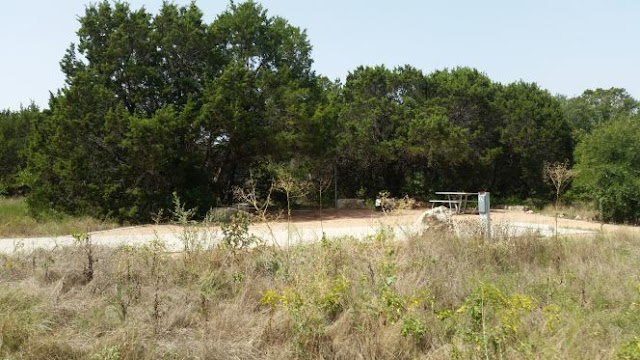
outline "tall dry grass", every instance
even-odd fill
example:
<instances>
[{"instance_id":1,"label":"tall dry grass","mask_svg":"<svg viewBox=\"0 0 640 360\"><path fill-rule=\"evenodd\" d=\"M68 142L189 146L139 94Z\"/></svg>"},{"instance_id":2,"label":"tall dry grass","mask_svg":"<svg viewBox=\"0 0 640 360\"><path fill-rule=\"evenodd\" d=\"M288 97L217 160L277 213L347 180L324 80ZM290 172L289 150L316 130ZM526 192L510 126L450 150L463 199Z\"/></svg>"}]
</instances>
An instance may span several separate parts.
<instances>
[{"instance_id":1,"label":"tall dry grass","mask_svg":"<svg viewBox=\"0 0 640 360\"><path fill-rule=\"evenodd\" d=\"M595 221L599 219L598 211L597 211L596 207L592 204L581 202L568 205L561 203L557 206L557 211L555 205L551 204L545 206L539 211L543 214L551 216L555 216L556 212L558 213L559 217L563 218L574 219L579 219L591 221Z\"/></svg>"},{"instance_id":2,"label":"tall dry grass","mask_svg":"<svg viewBox=\"0 0 640 360\"><path fill-rule=\"evenodd\" d=\"M640 343L640 239L624 234L557 240L531 237L504 239L463 238L444 233L431 233L402 242L394 240L390 231L383 231L364 242L343 238L292 247L286 250L260 246L251 249L197 248L187 253L167 254L159 241L143 247L93 248L93 279L86 277L87 249L81 246L0 256L0 356L5 358L62 359L274 359L292 358L371 359L460 358L611 358L631 354Z\"/></svg>"}]
</instances>

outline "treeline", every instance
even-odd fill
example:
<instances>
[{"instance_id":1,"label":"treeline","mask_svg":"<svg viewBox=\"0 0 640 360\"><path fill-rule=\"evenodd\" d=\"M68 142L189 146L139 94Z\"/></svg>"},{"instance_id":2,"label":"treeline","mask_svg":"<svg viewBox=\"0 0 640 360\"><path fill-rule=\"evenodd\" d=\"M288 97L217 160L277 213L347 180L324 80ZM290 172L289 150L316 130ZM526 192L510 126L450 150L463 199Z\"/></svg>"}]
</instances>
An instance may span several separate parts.
<instances>
[{"instance_id":1,"label":"treeline","mask_svg":"<svg viewBox=\"0 0 640 360\"><path fill-rule=\"evenodd\" d=\"M599 127L618 117L635 117L639 104L622 89L588 91L573 100L554 96L534 83L517 82L505 86L472 68L447 69L427 74L411 66L388 69L384 67L360 67L349 73L344 84L326 78L312 71L311 46L304 31L273 15L254 2L233 3L209 25L195 4L184 7L165 3L156 15L123 3L105 1L89 6L79 20L78 43L70 46L60 64L67 84L50 97L49 108L42 111L33 106L14 112L0 113L0 192L11 194L29 191L28 200L32 210L54 209L68 213L110 217L126 221L148 221L151 214L170 206L174 190L188 205L204 210L233 201L233 189L252 178L264 187L276 176L278 166L312 182L336 181L339 197L373 196L380 190L426 198L435 190L488 190L501 197L548 198L551 190L541 175L545 162L573 161L574 148ZM579 145L578 159L586 159L590 148ZM597 187L581 180L582 188ZM333 186L325 192L332 196Z\"/></svg>"}]
</instances>

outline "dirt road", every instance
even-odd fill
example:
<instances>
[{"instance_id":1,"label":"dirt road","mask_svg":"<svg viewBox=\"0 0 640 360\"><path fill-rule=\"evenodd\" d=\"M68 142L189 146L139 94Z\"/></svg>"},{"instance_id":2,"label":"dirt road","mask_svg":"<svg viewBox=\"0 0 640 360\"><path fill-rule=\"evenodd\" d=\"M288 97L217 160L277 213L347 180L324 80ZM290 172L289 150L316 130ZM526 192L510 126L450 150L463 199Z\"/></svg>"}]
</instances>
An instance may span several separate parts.
<instances>
[{"instance_id":1,"label":"dirt road","mask_svg":"<svg viewBox=\"0 0 640 360\"><path fill-rule=\"evenodd\" d=\"M321 216L318 211L301 211L295 212L291 222L281 220L268 223L260 223L250 226L249 233L268 242L284 246L301 242L319 241L324 235L329 238L345 236L360 238L373 235L383 227L393 229L396 237L401 238L420 229L416 221L425 209L409 210L390 215L364 210L336 210L324 211ZM144 244L156 238L163 240L170 251L183 251L184 241L187 236L205 246L212 246L220 240L223 231L218 227L192 227L186 233L184 228L173 225L146 225L141 226L116 229L90 233L93 243L99 245L116 246L125 244L134 245ZM493 228L497 230L506 229L513 234L534 230L543 235L551 235L554 224L554 217L537 214L528 214L521 211L493 210L491 216ZM69 236L54 237L0 239L0 252L5 253L22 250L28 251L35 248L49 248L73 244L73 239ZM629 231L640 234L640 227L613 225L602 225L598 223L579 220L559 219L558 224L562 234L571 235L588 235L600 230L605 232L622 231ZM456 225L472 223L477 221L478 215L455 215L451 218Z\"/></svg>"}]
</instances>

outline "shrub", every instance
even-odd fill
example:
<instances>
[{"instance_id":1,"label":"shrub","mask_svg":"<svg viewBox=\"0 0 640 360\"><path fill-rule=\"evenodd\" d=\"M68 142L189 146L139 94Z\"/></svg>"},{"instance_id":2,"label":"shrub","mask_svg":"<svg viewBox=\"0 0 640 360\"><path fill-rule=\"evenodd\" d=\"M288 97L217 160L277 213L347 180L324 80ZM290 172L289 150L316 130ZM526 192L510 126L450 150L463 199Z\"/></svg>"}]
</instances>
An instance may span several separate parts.
<instances>
[{"instance_id":1,"label":"shrub","mask_svg":"<svg viewBox=\"0 0 640 360\"><path fill-rule=\"evenodd\" d=\"M640 219L640 115L629 118L621 118L599 126L595 131L585 137L583 141L576 147L576 173L575 184L587 198L594 200L598 205L601 218L606 221L638 223Z\"/></svg>"},{"instance_id":2,"label":"shrub","mask_svg":"<svg viewBox=\"0 0 640 360\"><path fill-rule=\"evenodd\" d=\"M229 222L223 222L221 225L223 236L222 240L224 244L232 249L238 250L241 249L246 249L257 242L257 238L249 233L249 227L251 220L248 214L244 212L239 212L232 216Z\"/></svg>"},{"instance_id":3,"label":"shrub","mask_svg":"<svg viewBox=\"0 0 640 360\"><path fill-rule=\"evenodd\" d=\"M427 334L428 330L426 326L421 320L415 317L409 316L403 320L401 331L402 336L407 337L411 336L414 340L418 341L422 341Z\"/></svg>"}]
</instances>

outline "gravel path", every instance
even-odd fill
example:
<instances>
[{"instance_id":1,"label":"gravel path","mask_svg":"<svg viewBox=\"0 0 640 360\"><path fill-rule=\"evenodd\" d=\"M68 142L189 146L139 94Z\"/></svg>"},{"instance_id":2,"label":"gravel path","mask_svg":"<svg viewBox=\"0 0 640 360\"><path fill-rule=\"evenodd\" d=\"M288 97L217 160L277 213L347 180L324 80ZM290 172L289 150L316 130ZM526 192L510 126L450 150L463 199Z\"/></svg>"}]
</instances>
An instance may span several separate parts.
<instances>
[{"instance_id":1,"label":"gravel path","mask_svg":"<svg viewBox=\"0 0 640 360\"><path fill-rule=\"evenodd\" d=\"M383 227L392 229L397 239L401 239L419 230L416 222L423 210L411 210L390 216L368 211L324 211L322 224L316 212L299 212L291 223L280 221L267 225L263 223L250 226L249 233L264 240L269 244L284 246L297 243L319 241L324 233L327 238L351 236L361 239L374 235ZM91 239L94 244L111 246L144 244L156 238L162 240L170 251L180 251L184 249L185 235L205 246L210 246L221 240L222 232L218 227L194 227L185 233L183 228L173 225L148 225L109 230L91 233ZM492 232L516 236L531 232L544 236L549 236L553 234L554 217L535 214L528 214L518 211L497 210L492 212ZM0 239L0 253L9 253L19 250L29 251L36 248L50 249L59 246L65 246L74 243L71 236ZM559 219L559 235L590 235L601 229L600 223L574 220ZM456 232L463 233L476 226L478 215L458 215L453 217ZM608 231L628 230L638 232L640 228L627 226L605 225L601 230Z\"/></svg>"},{"instance_id":2,"label":"gravel path","mask_svg":"<svg viewBox=\"0 0 640 360\"><path fill-rule=\"evenodd\" d=\"M355 216L331 218L324 220L321 225L320 220L310 220L294 221L289 224L285 222L274 222L267 225L263 223L251 225L249 229L249 234L263 240L267 243L282 246L303 242L321 241L323 234L328 238L351 236L362 239L367 236L374 235L383 227L391 227L400 239L413 230L413 224L421 212L416 210L397 216L384 216L374 213L367 213L368 216ZM184 247L184 242L187 238L205 246L211 246L219 242L222 237L222 230L218 227L204 227L198 226L190 227L186 230L180 226L170 225L149 225L143 226L114 229L90 233L92 243L96 245L118 246L123 245L141 245L156 239L162 240L169 251L182 251ZM70 236L60 236L56 237L18 238L0 239L0 253L9 253L19 250L30 251L36 248L50 249L73 244L74 239Z\"/></svg>"}]
</instances>

